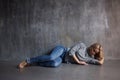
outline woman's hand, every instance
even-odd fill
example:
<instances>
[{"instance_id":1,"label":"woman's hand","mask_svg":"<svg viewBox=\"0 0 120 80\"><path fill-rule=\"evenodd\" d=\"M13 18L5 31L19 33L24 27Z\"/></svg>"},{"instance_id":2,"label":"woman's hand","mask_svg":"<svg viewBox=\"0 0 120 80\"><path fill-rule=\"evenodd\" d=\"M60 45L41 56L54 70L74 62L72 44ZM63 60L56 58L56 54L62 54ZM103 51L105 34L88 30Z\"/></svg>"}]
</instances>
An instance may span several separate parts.
<instances>
[{"instance_id":1,"label":"woman's hand","mask_svg":"<svg viewBox=\"0 0 120 80\"><path fill-rule=\"evenodd\" d=\"M84 65L89 65L85 62L81 61L80 62L79 64Z\"/></svg>"},{"instance_id":2,"label":"woman's hand","mask_svg":"<svg viewBox=\"0 0 120 80\"><path fill-rule=\"evenodd\" d=\"M75 61L77 63L81 65L88 65L86 62L82 61L81 61L77 58L75 54L74 53L73 58Z\"/></svg>"}]
</instances>

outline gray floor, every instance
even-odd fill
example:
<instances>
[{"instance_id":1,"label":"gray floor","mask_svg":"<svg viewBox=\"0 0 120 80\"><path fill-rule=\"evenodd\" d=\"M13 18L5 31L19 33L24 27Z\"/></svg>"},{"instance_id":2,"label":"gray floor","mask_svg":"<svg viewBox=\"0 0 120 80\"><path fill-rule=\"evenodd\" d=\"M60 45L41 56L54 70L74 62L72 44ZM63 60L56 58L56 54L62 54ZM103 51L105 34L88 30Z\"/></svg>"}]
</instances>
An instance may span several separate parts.
<instances>
[{"instance_id":1,"label":"gray floor","mask_svg":"<svg viewBox=\"0 0 120 80\"><path fill-rule=\"evenodd\" d=\"M8 62L0 62L0 80L120 80L120 61L118 60L111 60L109 61L105 61L105 64L101 66L91 65L85 66L73 64L62 64L60 67L56 68L50 68L35 66L30 67L20 70L16 68L16 65L19 63L10 61Z\"/></svg>"}]
</instances>

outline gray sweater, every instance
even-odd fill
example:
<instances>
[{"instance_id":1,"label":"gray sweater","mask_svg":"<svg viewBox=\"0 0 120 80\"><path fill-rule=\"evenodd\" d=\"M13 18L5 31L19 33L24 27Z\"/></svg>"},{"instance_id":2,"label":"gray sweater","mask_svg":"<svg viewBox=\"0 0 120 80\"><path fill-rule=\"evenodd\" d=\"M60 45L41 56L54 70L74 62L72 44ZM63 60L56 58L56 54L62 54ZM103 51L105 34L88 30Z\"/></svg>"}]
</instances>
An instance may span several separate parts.
<instances>
[{"instance_id":1,"label":"gray sweater","mask_svg":"<svg viewBox=\"0 0 120 80\"><path fill-rule=\"evenodd\" d=\"M78 58L79 60L84 61L91 64L99 64L99 61L88 55L87 48L85 44L81 42L78 43L70 48L68 54L68 56L73 56L75 54ZM65 60L70 62L74 62L74 60L67 57L66 58Z\"/></svg>"}]
</instances>

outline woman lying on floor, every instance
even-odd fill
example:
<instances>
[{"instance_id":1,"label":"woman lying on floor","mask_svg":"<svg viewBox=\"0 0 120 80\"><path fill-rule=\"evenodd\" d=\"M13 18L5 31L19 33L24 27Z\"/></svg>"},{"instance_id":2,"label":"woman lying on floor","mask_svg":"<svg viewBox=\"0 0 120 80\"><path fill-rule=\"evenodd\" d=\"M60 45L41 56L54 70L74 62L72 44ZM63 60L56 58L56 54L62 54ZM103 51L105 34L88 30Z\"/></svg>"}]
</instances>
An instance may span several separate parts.
<instances>
[{"instance_id":1,"label":"woman lying on floor","mask_svg":"<svg viewBox=\"0 0 120 80\"><path fill-rule=\"evenodd\" d=\"M103 48L102 47L99 43L95 43L88 47L85 47L87 46L83 43L79 42L79 43L75 45L70 48L68 48L61 46L57 46L52 50L51 54L47 55L43 55L31 58L26 59L26 60L21 62L18 66L19 68L23 68L34 63L35 63L40 66L49 67L58 67L62 62L67 63L74 63L82 65L86 65L90 64L101 65L104 63Z\"/></svg>"}]
</instances>

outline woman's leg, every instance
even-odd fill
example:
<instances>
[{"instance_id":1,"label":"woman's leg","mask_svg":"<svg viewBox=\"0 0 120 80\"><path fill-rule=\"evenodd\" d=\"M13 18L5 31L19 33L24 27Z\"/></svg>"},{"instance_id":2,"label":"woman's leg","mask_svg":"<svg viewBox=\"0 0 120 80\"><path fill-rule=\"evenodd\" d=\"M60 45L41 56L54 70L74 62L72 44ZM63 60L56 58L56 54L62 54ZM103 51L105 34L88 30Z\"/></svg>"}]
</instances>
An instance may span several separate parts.
<instances>
[{"instance_id":1,"label":"woman's leg","mask_svg":"<svg viewBox=\"0 0 120 80\"><path fill-rule=\"evenodd\" d=\"M62 59L60 57L56 58L56 59L52 61L40 62L37 64L44 67L57 67L62 63Z\"/></svg>"},{"instance_id":2,"label":"woman's leg","mask_svg":"<svg viewBox=\"0 0 120 80\"><path fill-rule=\"evenodd\" d=\"M65 54L66 48L63 47L63 46L58 46L53 49L52 53L50 55L42 55L42 56L38 56L33 58L28 58L28 59L26 59L26 61L23 61L19 64L19 68L23 68L29 64L32 64L32 63L38 63L38 62L54 61L56 58L60 57L61 55ZM50 63L52 66L53 64L51 64L51 62ZM56 64L55 65L58 64L55 62ZM46 63L47 65L48 63ZM53 62L52 62L53 63Z\"/></svg>"},{"instance_id":3,"label":"woman's leg","mask_svg":"<svg viewBox=\"0 0 120 80\"><path fill-rule=\"evenodd\" d=\"M63 54L65 53L65 48L62 46L56 46L53 50L50 55L46 55L38 56L33 58L29 58L26 60L28 64L29 63L40 62L52 61L59 57Z\"/></svg>"}]
</instances>

